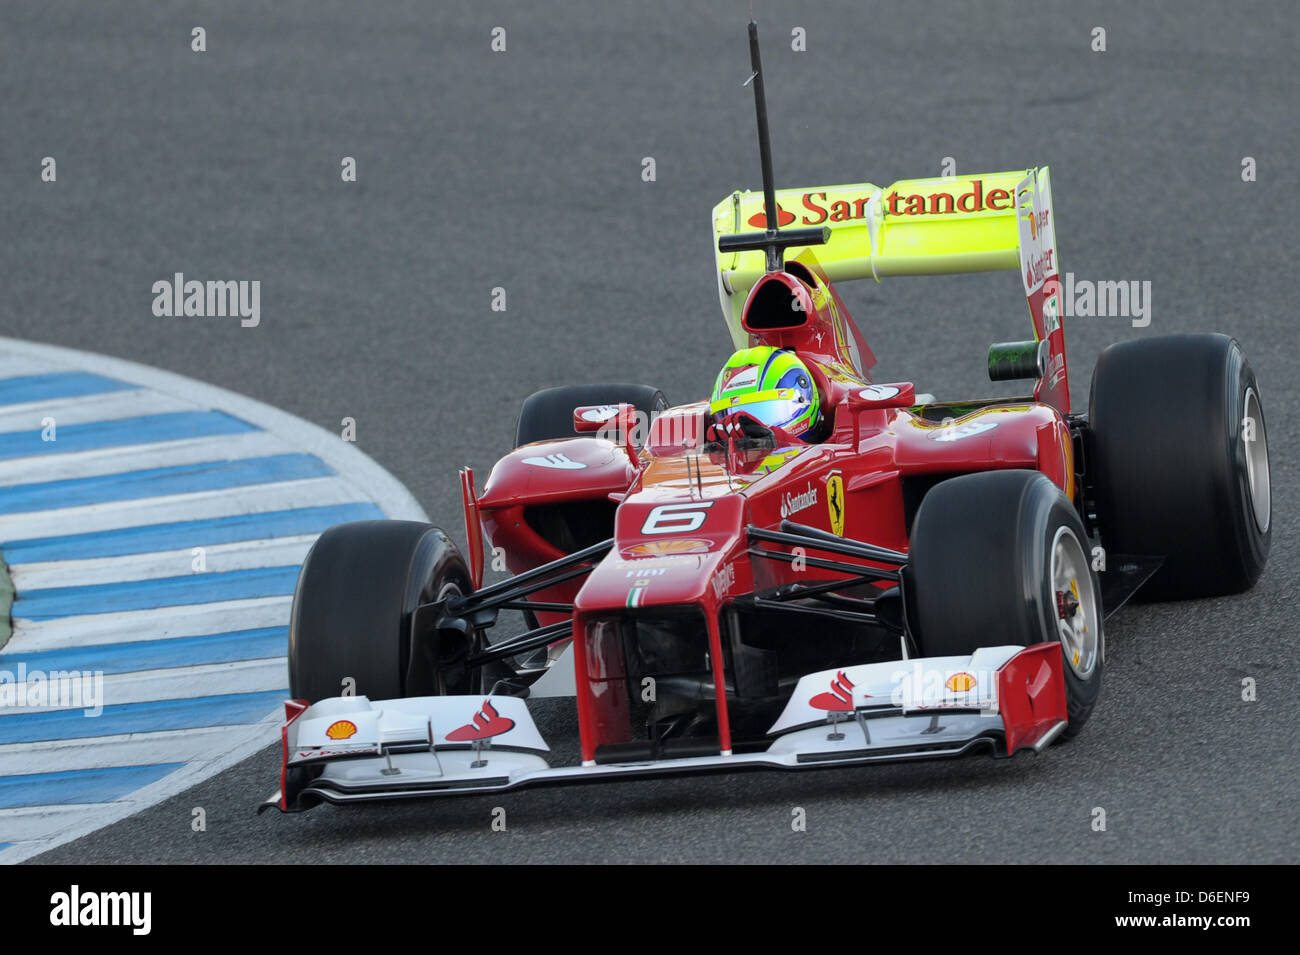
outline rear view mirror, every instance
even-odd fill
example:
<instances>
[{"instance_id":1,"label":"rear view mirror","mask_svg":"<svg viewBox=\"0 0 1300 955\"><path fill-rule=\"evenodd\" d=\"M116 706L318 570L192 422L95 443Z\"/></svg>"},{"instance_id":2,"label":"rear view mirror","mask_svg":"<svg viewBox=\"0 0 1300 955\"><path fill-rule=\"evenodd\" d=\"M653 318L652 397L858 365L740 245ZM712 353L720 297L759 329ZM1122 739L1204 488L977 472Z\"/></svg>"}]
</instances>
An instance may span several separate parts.
<instances>
[{"instance_id":1,"label":"rear view mirror","mask_svg":"<svg viewBox=\"0 0 1300 955\"><path fill-rule=\"evenodd\" d=\"M635 414L635 407L629 404L579 406L574 409L574 430L578 433L592 433L613 424L620 414L624 415Z\"/></svg>"}]
</instances>

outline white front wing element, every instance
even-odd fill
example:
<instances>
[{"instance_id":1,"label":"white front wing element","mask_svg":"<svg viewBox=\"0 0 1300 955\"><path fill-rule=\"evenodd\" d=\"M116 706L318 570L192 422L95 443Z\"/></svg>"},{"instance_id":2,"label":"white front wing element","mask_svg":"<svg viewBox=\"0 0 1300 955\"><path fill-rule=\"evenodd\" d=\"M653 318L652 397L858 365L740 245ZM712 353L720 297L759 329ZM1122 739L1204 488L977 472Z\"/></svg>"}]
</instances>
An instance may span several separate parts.
<instances>
[{"instance_id":1,"label":"white front wing element","mask_svg":"<svg viewBox=\"0 0 1300 955\"><path fill-rule=\"evenodd\" d=\"M561 655L552 662L544 675L529 687L529 698L564 697L572 697L576 695L576 679L573 644L571 638L563 648Z\"/></svg>"},{"instance_id":2,"label":"white front wing element","mask_svg":"<svg viewBox=\"0 0 1300 955\"><path fill-rule=\"evenodd\" d=\"M533 723L524 700L512 696L469 696L421 697L375 702L363 696L332 698L313 704L288 726L286 734L287 765L373 754L379 758L383 752L421 747L429 754L430 743L434 749L486 750L492 747L539 752L550 750ZM394 758L409 758L410 753L394 753Z\"/></svg>"},{"instance_id":3,"label":"white front wing element","mask_svg":"<svg viewBox=\"0 0 1300 955\"><path fill-rule=\"evenodd\" d=\"M326 699L292 717L285 727L285 789L261 808L303 809L323 800L334 803L506 790L542 782L565 783L634 776L677 775L745 769L797 769L958 755L979 747L1006 755L1008 725L998 701L998 670L1027 648L1010 646L981 649L970 655L868 664L805 675L769 734L775 738L764 751L552 767L544 756L549 750L521 698L501 696L429 697L373 702L363 697ZM1037 733L1028 743L1039 752L1066 726L1063 719Z\"/></svg>"},{"instance_id":4,"label":"white front wing element","mask_svg":"<svg viewBox=\"0 0 1300 955\"><path fill-rule=\"evenodd\" d=\"M449 789L496 789L507 788L527 778L550 770L545 758L534 754L494 750L477 753L471 750L439 751L435 754L427 751L361 759L350 759L328 763L319 779L346 791L350 788L369 789L381 784L395 790L426 789L435 791Z\"/></svg>"},{"instance_id":5,"label":"white front wing element","mask_svg":"<svg viewBox=\"0 0 1300 955\"><path fill-rule=\"evenodd\" d=\"M977 710L986 717L999 716L996 671L1024 648L1015 646L980 648L971 655L921 658L851 666L802 676L783 713L768 731L773 735L826 722L838 713L848 720L861 711L867 718L959 710Z\"/></svg>"}]
</instances>

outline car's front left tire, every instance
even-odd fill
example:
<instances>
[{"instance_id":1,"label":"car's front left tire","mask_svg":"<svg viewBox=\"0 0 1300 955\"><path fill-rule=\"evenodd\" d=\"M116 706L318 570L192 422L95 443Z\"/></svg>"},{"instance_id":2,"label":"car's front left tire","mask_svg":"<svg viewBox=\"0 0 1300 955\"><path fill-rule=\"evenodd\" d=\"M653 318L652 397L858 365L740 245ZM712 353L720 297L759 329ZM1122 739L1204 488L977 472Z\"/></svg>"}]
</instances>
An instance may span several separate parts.
<instances>
[{"instance_id":1,"label":"car's front left tire","mask_svg":"<svg viewBox=\"0 0 1300 955\"><path fill-rule=\"evenodd\" d=\"M1104 635L1100 589L1089 560L1088 539L1074 505L1050 479L1035 471L1007 470L965 475L942 481L926 494L914 519L906 578L910 593L909 622L922 656L969 655L982 646L1061 644L1068 714L1067 736L1076 735L1090 716L1099 694L1104 660Z\"/></svg>"}]
</instances>

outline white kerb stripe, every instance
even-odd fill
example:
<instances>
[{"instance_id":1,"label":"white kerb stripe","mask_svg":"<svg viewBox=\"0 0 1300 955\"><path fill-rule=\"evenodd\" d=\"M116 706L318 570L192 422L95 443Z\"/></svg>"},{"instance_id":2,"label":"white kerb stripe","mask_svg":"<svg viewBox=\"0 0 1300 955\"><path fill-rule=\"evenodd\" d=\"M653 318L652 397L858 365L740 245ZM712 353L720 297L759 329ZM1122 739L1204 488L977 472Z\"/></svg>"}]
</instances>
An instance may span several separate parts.
<instances>
[{"instance_id":1,"label":"white kerb stripe","mask_svg":"<svg viewBox=\"0 0 1300 955\"><path fill-rule=\"evenodd\" d=\"M74 647L225 633L253 629L289 626L292 597L286 595L174 607L169 607L60 618L52 620L23 622L6 647L6 653L25 653Z\"/></svg>"},{"instance_id":2,"label":"white kerb stripe","mask_svg":"<svg viewBox=\"0 0 1300 955\"><path fill-rule=\"evenodd\" d=\"M99 449L61 454L0 460L0 486L47 482L75 478L91 477L157 468L271 456L286 452L284 442L272 434L258 431L227 435L222 435Z\"/></svg>"},{"instance_id":3,"label":"white kerb stripe","mask_svg":"<svg viewBox=\"0 0 1300 955\"><path fill-rule=\"evenodd\" d=\"M261 659L106 675L102 677L103 698L98 703L107 706L135 703L282 690L287 686L287 663L284 657ZM84 706L49 707L21 705L0 707L0 726L7 720L21 719L23 714L31 712L80 711L88 708ZM27 699L28 683L13 683L15 700ZM95 734L96 717L87 715L85 736Z\"/></svg>"},{"instance_id":4,"label":"white kerb stripe","mask_svg":"<svg viewBox=\"0 0 1300 955\"><path fill-rule=\"evenodd\" d=\"M10 574L17 592L59 587L80 586L175 577L189 575L201 577L203 573L220 573L238 570L288 566L301 563L318 535L311 534L280 538L211 545L203 549L205 571L193 571L193 548L128 555L117 557L55 561L10 565Z\"/></svg>"},{"instance_id":5,"label":"white kerb stripe","mask_svg":"<svg viewBox=\"0 0 1300 955\"><path fill-rule=\"evenodd\" d=\"M57 429L65 426L173 412L200 410L199 406L188 400L143 389L133 389L0 406L0 432L31 431L44 429L43 418L52 417L55 421L55 435L57 443Z\"/></svg>"},{"instance_id":6,"label":"white kerb stripe","mask_svg":"<svg viewBox=\"0 0 1300 955\"><path fill-rule=\"evenodd\" d=\"M0 540L11 541L51 536L269 512L299 507L344 504L366 499L354 487L337 477L322 477L217 490L212 490L0 516Z\"/></svg>"},{"instance_id":7,"label":"white kerb stripe","mask_svg":"<svg viewBox=\"0 0 1300 955\"><path fill-rule=\"evenodd\" d=\"M101 803L60 806L27 807L14 809L0 809L0 842L20 842L28 840L44 840L58 834L68 826L86 815L87 808L95 806L107 809L113 807L115 803ZM0 862L18 862L24 857L13 850L20 848L16 846L9 850L0 851Z\"/></svg>"},{"instance_id":8,"label":"white kerb stripe","mask_svg":"<svg viewBox=\"0 0 1300 955\"><path fill-rule=\"evenodd\" d=\"M199 758L215 744L219 744L233 732L243 732L244 726L213 727L60 740L3 744L0 748L0 777L31 773L33 764L88 769L184 762ZM94 720L87 720L88 729L93 731Z\"/></svg>"}]
</instances>

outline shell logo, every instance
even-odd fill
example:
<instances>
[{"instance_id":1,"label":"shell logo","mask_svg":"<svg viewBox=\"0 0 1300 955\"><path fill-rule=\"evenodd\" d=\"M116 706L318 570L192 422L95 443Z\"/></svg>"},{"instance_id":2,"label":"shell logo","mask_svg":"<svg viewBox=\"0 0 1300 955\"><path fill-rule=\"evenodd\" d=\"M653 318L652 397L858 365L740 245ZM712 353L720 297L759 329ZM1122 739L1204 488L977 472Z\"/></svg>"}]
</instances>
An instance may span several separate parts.
<instances>
[{"instance_id":1,"label":"shell logo","mask_svg":"<svg viewBox=\"0 0 1300 955\"><path fill-rule=\"evenodd\" d=\"M709 541L697 539L672 539L657 541L649 541L627 547L622 552L623 557L649 557L667 555L677 555L692 554L708 552L712 546Z\"/></svg>"},{"instance_id":2,"label":"shell logo","mask_svg":"<svg viewBox=\"0 0 1300 955\"><path fill-rule=\"evenodd\" d=\"M341 720L335 722L328 727L326 731L326 736L333 740L339 740L351 738L357 733L357 726L352 722L348 720Z\"/></svg>"},{"instance_id":3,"label":"shell logo","mask_svg":"<svg viewBox=\"0 0 1300 955\"><path fill-rule=\"evenodd\" d=\"M976 678L972 674L964 672L960 672L949 677L945 684L946 688L953 692L967 692L974 689L977 684Z\"/></svg>"}]
</instances>

